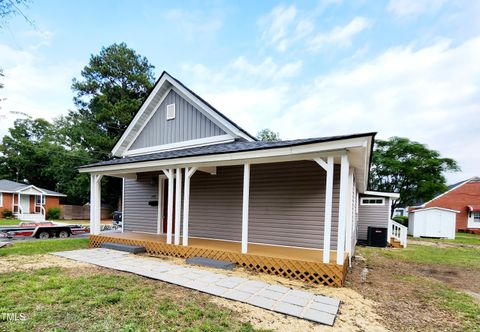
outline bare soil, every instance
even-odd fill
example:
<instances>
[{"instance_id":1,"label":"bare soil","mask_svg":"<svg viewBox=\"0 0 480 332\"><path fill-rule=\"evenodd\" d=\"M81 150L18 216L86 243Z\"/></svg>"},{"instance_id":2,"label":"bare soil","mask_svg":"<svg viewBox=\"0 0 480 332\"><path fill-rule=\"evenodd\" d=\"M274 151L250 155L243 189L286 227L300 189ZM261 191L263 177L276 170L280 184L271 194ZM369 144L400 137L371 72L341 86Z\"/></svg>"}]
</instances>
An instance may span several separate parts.
<instances>
[{"instance_id":1,"label":"bare soil","mask_svg":"<svg viewBox=\"0 0 480 332\"><path fill-rule=\"evenodd\" d=\"M480 292L480 273L476 270L471 270L457 267L423 264L396 260L383 256L379 252L369 255L369 261L362 259L356 259L352 270L347 277L347 287L358 292L367 299L376 301L376 312L381 316L384 323L389 329L397 331L462 331L462 318L452 311L445 309L429 297L428 282L418 282L418 280L430 280L434 283L440 281L451 287L462 291L476 293Z\"/></svg>"}]
</instances>

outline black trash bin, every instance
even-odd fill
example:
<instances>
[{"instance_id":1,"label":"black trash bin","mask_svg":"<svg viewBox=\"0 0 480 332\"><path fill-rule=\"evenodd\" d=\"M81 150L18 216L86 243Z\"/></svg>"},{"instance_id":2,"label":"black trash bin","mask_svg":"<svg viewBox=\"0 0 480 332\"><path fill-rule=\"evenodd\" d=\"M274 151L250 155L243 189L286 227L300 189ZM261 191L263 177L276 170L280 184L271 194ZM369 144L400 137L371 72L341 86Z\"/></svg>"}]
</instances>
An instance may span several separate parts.
<instances>
[{"instance_id":1,"label":"black trash bin","mask_svg":"<svg viewBox=\"0 0 480 332\"><path fill-rule=\"evenodd\" d=\"M368 229L367 241L368 246L377 247L386 247L387 243L388 229L383 227L375 227L369 226Z\"/></svg>"}]
</instances>

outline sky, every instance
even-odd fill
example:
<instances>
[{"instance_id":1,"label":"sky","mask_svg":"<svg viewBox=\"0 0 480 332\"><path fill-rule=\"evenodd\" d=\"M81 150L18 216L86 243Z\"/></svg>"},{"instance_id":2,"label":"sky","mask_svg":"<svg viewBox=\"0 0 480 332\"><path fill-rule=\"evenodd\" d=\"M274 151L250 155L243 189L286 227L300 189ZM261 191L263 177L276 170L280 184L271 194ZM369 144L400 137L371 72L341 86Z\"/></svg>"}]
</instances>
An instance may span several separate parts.
<instances>
[{"instance_id":1,"label":"sky","mask_svg":"<svg viewBox=\"0 0 480 332\"><path fill-rule=\"evenodd\" d=\"M282 139L317 137L375 131L380 139L401 136L420 142L459 162L462 172L446 174L449 183L480 175L480 22L480 1L462 0L389 0L383 1L349 0L328 0L287 2L265 1L219 1L88 0L76 1L32 0L23 12L34 23L34 27L19 16L11 18L7 27L0 30L0 68L4 69L3 88L0 94L0 136L5 135L15 119L21 116L9 112L22 112L51 120L73 108L71 82L88 62L91 54L98 54L102 47L123 41L154 64L156 78L165 69L250 133L255 134L264 127L279 132Z\"/></svg>"}]
</instances>

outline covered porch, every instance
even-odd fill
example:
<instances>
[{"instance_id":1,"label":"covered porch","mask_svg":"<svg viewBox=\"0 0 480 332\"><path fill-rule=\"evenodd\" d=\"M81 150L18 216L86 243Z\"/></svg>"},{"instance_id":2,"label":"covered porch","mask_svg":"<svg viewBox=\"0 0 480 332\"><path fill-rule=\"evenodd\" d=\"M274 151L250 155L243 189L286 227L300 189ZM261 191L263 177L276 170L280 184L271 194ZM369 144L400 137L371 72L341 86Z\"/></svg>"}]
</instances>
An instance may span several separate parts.
<instances>
[{"instance_id":1,"label":"covered porch","mask_svg":"<svg viewBox=\"0 0 480 332\"><path fill-rule=\"evenodd\" d=\"M295 279L315 284L322 284L332 286L342 286L348 269L348 252L344 257L344 264L340 265L336 264L336 251L331 252L331 262L327 264L323 263L322 250L257 244L249 244L248 253L242 255L241 248L241 243L230 241L208 239L190 238L188 246L179 246L166 243L166 235L129 232L119 233L90 235L90 247L100 247L104 242L144 246L149 255L156 256L170 256L184 258L198 256L235 262L237 266L243 267L249 270Z\"/></svg>"},{"instance_id":2,"label":"covered porch","mask_svg":"<svg viewBox=\"0 0 480 332\"><path fill-rule=\"evenodd\" d=\"M106 242L143 245L149 254L181 257L200 256L234 261L238 265L256 271L270 273L314 283L342 286L355 247L358 197L358 191L364 190L368 173L368 153L372 147L369 135L341 139L294 145L288 141L267 145L273 148L217 154L194 155L209 149L176 152L173 157L166 151L140 161L132 157L117 160L112 164L88 166L80 171L91 173L91 247L97 247ZM101 180L104 175L124 178L124 222L122 234L101 234L99 219ZM263 142L254 142L253 146L262 146ZM135 223L136 228L128 228L129 223Z\"/></svg>"}]
</instances>

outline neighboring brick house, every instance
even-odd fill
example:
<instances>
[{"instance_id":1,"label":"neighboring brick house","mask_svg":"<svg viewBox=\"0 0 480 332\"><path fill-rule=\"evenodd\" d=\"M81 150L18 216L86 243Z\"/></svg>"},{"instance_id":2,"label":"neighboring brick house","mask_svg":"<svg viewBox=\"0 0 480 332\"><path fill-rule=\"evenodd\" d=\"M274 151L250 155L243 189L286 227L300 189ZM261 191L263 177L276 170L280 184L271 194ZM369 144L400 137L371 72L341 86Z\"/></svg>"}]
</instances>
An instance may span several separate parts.
<instances>
[{"instance_id":1,"label":"neighboring brick house","mask_svg":"<svg viewBox=\"0 0 480 332\"><path fill-rule=\"evenodd\" d=\"M30 185L7 180L0 180L0 217L5 210L12 211L15 217L22 220L30 220L34 221L41 220L45 220L46 211L51 208L60 208L60 197L67 197L64 194Z\"/></svg>"},{"instance_id":2,"label":"neighboring brick house","mask_svg":"<svg viewBox=\"0 0 480 332\"><path fill-rule=\"evenodd\" d=\"M441 207L460 211L456 217L456 226L457 230L474 229L480 229L480 177L471 177L473 178L451 185L447 191L437 196L431 200L421 205L422 208L435 207Z\"/></svg>"}]
</instances>

